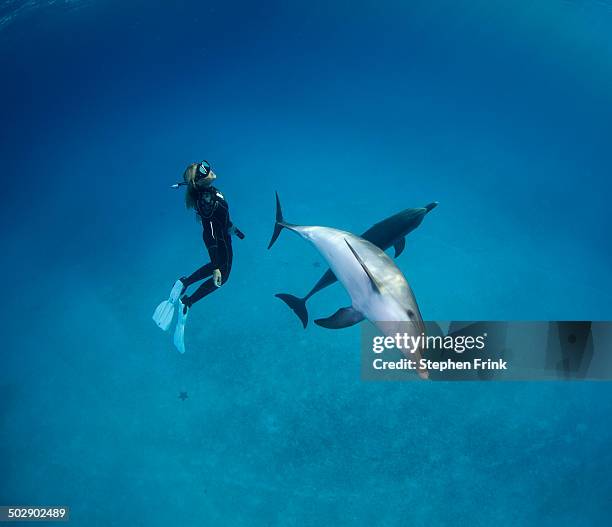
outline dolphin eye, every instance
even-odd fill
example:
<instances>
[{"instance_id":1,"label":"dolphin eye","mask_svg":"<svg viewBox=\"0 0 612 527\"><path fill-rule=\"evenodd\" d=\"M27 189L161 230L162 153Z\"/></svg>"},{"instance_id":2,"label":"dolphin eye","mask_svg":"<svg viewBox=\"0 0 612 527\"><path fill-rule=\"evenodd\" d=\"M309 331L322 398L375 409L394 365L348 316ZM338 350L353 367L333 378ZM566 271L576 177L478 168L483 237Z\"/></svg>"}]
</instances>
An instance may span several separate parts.
<instances>
[{"instance_id":1,"label":"dolphin eye","mask_svg":"<svg viewBox=\"0 0 612 527\"><path fill-rule=\"evenodd\" d=\"M411 320L415 318L415 312L410 309L409 308L406 312L408 316Z\"/></svg>"}]
</instances>

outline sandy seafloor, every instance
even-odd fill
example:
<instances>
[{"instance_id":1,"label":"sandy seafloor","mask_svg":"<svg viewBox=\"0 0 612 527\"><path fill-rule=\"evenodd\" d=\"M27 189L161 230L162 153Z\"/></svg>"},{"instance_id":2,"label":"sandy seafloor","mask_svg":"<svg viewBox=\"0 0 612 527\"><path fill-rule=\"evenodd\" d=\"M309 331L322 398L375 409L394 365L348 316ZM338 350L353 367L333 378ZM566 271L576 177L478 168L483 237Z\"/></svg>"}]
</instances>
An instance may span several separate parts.
<instances>
[{"instance_id":1,"label":"sandy seafloor","mask_svg":"<svg viewBox=\"0 0 612 527\"><path fill-rule=\"evenodd\" d=\"M72 524L81 526L322 525L607 525L612 512L611 389L609 383L363 383L359 376L359 328L333 332L311 325L307 331L273 293L306 293L325 268L314 249L288 233L266 252L273 221L274 191L280 192L288 221L334 226L358 233L397 210L441 202L410 237L398 264L413 288L426 320L610 320L612 298L609 200L612 165L612 5L606 1L425 1L407 2L212 3L86 2L3 2L0 6L2 225L2 330L0 374L0 504L64 504L72 507ZM232 278L220 291L194 307L187 321L187 353L181 357L149 318L176 278L206 262L198 225L182 205L182 194L169 189L189 161L211 160L235 221L248 237L236 243ZM338 284L315 297L309 305L311 319L327 316L348 301Z\"/></svg>"}]
</instances>

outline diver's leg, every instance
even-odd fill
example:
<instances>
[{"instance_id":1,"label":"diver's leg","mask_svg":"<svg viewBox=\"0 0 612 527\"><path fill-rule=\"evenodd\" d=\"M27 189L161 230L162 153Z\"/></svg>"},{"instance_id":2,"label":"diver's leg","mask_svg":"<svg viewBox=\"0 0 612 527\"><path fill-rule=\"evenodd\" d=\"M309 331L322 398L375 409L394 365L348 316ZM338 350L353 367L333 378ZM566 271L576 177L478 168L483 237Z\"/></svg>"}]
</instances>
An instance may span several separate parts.
<instances>
[{"instance_id":1,"label":"diver's leg","mask_svg":"<svg viewBox=\"0 0 612 527\"><path fill-rule=\"evenodd\" d=\"M181 280L185 286L185 289L191 285L195 283L211 276L214 269L212 263L208 263L197 270L189 276L181 278Z\"/></svg>"},{"instance_id":2,"label":"diver's leg","mask_svg":"<svg viewBox=\"0 0 612 527\"><path fill-rule=\"evenodd\" d=\"M212 279L209 279L197 289L195 293L191 296L184 294L180 297L179 304L179 312L178 319L174 334L174 344L180 353L185 353L184 335L185 331L185 325L190 307L196 302L211 292L216 288ZM212 262L203 266L188 277L181 278L180 280L183 284L182 294L187 288L187 287L198 281L202 280L212 275L214 268Z\"/></svg>"},{"instance_id":3,"label":"diver's leg","mask_svg":"<svg viewBox=\"0 0 612 527\"><path fill-rule=\"evenodd\" d=\"M188 308L198 301L219 289L214 283L214 279L209 279L201 285L199 287L192 295L185 295L180 299ZM221 255L223 264L220 268L222 279L222 285L225 284L229 277L231 270L233 258L233 254L231 246L226 248L225 254ZM213 269L212 268L212 264L208 264L211 268L207 276L211 276ZM199 272L198 270L194 275Z\"/></svg>"},{"instance_id":4,"label":"diver's leg","mask_svg":"<svg viewBox=\"0 0 612 527\"><path fill-rule=\"evenodd\" d=\"M181 302L188 307L190 307L196 302L200 300L213 292L218 289L215 285L213 279L209 279L201 285L198 288L192 295L185 295L181 298Z\"/></svg>"}]
</instances>

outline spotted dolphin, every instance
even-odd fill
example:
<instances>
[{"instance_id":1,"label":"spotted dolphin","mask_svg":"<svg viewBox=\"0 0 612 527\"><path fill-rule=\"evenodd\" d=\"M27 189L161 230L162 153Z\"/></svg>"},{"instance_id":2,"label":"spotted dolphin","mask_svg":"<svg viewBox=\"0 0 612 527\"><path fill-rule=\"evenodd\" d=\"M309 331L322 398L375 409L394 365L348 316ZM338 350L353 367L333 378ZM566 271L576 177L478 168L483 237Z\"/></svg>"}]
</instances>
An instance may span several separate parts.
<instances>
[{"instance_id":1,"label":"spotted dolphin","mask_svg":"<svg viewBox=\"0 0 612 527\"><path fill-rule=\"evenodd\" d=\"M422 317L414 295L403 274L388 255L381 249L370 242L349 232L322 226L304 226L287 223L283 217L280 200L277 192L276 197L276 222L269 248L274 244L283 229L292 231L313 244L329 265L331 270L349 294L353 305L339 309L333 316L315 321L320 326L331 329L348 328L368 318L384 335L393 336L402 328L417 336L426 332ZM418 365L422 350L418 348L410 358L416 359ZM426 370L420 370L419 375L423 378L429 377Z\"/></svg>"},{"instance_id":2,"label":"spotted dolphin","mask_svg":"<svg viewBox=\"0 0 612 527\"><path fill-rule=\"evenodd\" d=\"M360 236L385 251L393 246L395 251L395 258L399 257L404 250L406 241L405 237L419 226L427 214L437 206L439 202L432 202L424 207L406 209L377 223ZM318 292L335 283L337 279L332 270L328 269L310 291L307 295L301 298L285 293L281 293L274 295L289 306L299 318L306 329L309 317L306 305L307 301Z\"/></svg>"}]
</instances>

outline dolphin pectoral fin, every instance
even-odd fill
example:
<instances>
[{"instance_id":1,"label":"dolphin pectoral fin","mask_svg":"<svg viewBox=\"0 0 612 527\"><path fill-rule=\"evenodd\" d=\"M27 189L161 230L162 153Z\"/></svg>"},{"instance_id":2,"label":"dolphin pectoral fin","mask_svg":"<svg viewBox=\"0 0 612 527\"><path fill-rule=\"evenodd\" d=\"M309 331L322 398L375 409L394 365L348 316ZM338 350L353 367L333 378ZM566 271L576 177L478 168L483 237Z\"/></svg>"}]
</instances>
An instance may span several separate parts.
<instances>
[{"instance_id":1,"label":"dolphin pectoral fin","mask_svg":"<svg viewBox=\"0 0 612 527\"><path fill-rule=\"evenodd\" d=\"M315 323L320 326L329 329L341 329L353 326L364 320L364 315L360 312L351 307L340 308L334 315L327 318L315 320Z\"/></svg>"},{"instance_id":2,"label":"dolphin pectoral fin","mask_svg":"<svg viewBox=\"0 0 612 527\"><path fill-rule=\"evenodd\" d=\"M360 256L357 253L350 243L345 239L347 245L369 278L373 289L378 293L381 293L382 288L382 284L378 281L367 267Z\"/></svg>"},{"instance_id":3,"label":"dolphin pectoral fin","mask_svg":"<svg viewBox=\"0 0 612 527\"><path fill-rule=\"evenodd\" d=\"M405 248L406 242L406 241L405 237L402 237L394 242L395 256L395 258L397 258L401 255Z\"/></svg>"}]
</instances>

